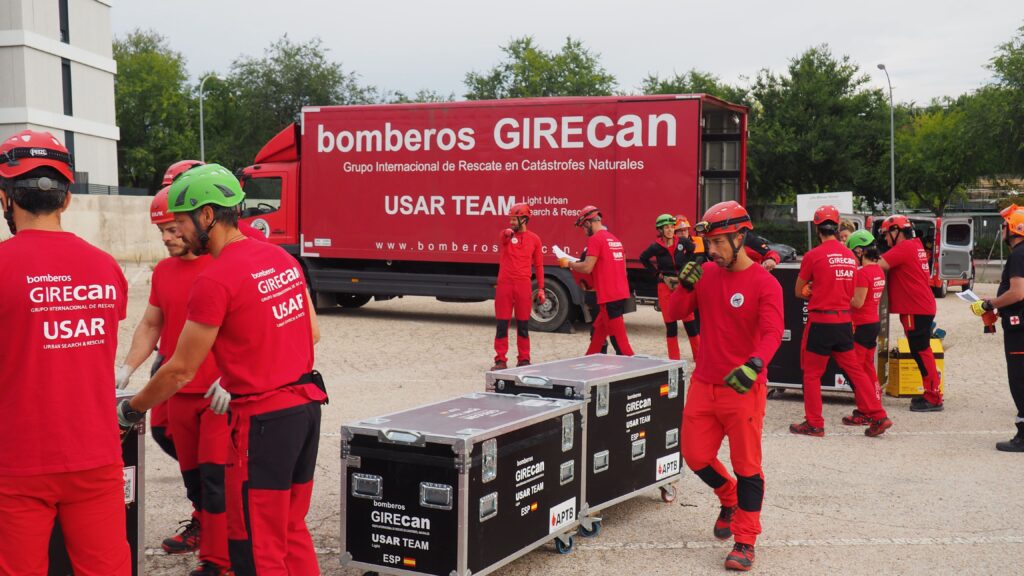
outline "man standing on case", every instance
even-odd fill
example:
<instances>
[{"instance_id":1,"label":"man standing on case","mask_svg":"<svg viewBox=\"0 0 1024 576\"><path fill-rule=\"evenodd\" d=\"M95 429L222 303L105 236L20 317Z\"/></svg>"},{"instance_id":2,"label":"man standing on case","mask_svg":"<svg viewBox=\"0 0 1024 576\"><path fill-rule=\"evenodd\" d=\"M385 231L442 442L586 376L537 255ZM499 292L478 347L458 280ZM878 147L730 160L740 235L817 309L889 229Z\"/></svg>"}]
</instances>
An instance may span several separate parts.
<instances>
[{"instance_id":1,"label":"man standing on case","mask_svg":"<svg viewBox=\"0 0 1024 576\"><path fill-rule=\"evenodd\" d=\"M685 317L699 307L705 329L683 414L681 452L688 467L711 488L720 499L721 510L713 530L715 537L724 540L732 536L736 543L724 562L727 569L745 571L752 569L755 557L754 546L761 531L760 516L764 492L761 443L767 393L767 367L780 345L784 329L781 286L769 271L755 263L744 249L744 236L754 228L746 210L733 200L711 206L695 229L704 236L709 263L688 262L679 273L680 287L674 291L670 303L675 317ZM729 437L729 451L736 479L732 477L717 457L724 437Z\"/></svg>"},{"instance_id":2,"label":"man standing on case","mask_svg":"<svg viewBox=\"0 0 1024 576\"><path fill-rule=\"evenodd\" d=\"M516 320L517 367L530 365L529 321L533 307L531 273L535 268L538 288L537 300L540 305L545 304L542 244L538 235L526 229L531 214L529 206L523 202L511 206L509 227L502 231L499 239L500 253L498 278L495 290L495 312L497 326L494 344L495 356L492 370L507 369L508 331L513 314Z\"/></svg>"}]
</instances>

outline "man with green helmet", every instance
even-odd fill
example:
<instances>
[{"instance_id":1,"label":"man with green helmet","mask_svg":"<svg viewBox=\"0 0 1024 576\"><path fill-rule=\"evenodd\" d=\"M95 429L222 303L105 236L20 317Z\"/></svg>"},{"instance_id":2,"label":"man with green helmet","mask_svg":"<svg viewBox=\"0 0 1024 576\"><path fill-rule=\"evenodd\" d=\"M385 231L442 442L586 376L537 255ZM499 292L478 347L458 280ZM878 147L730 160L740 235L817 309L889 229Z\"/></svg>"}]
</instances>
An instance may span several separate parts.
<instances>
[{"instance_id":1,"label":"man with green helmet","mask_svg":"<svg viewBox=\"0 0 1024 576\"><path fill-rule=\"evenodd\" d=\"M851 250L858 261L859 267L855 273L854 290L851 304L854 333L854 355L863 368L874 388L874 395L881 403L881 389L875 366L875 355L880 328L879 303L885 288L885 275L878 263L880 256L875 239L869 231L863 229L854 232L847 238L846 247ZM855 409L852 415L843 417L843 424L871 426L871 418L861 410Z\"/></svg>"},{"instance_id":2,"label":"man with green helmet","mask_svg":"<svg viewBox=\"0 0 1024 576\"><path fill-rule=\"evenodd\" d=\"M313 313L301 268L294 258L275 245L249 239L238 229L238 206L245 196L236 178L222 166L210 164L190 169L173 182L169 192L169 207L186 247L195 254L210 253L214 260L195 282L188 301L188 317L173 354L140 393L117 407L122 427L141 420L145 411L167 398L191 380L211 348L222 377L221 386L231 394L231 443L225 480L229 549L233 572L242 576L259 573L318 575L320 570L305 519L311 500L318 445L322 403L328 401L324 382L313 368Z\"/></svg>"},{"instance_id":3,"label":"man with green helmet","mask_svg":"<svg viewBox=\"0 0 1024 576\"><path fill-rule=\"evenodd\" d=\"M666 341L668 357L672 359L680 359L680 354L678 339L678 323L669 310L669 298L678 284L678 274L683 265L696 258L696 246L691 239L675 235L679 220L673 215L666 213L656 217L655 227L658 233L657 239L641 253L640 260L643 265L658 281L657 290L658 302L666 329ZM690 336L690 343L694 358L696 359L700 336ZM694 321L694 317L688 317L687 321Z\"/></svg>"}]
</instances>

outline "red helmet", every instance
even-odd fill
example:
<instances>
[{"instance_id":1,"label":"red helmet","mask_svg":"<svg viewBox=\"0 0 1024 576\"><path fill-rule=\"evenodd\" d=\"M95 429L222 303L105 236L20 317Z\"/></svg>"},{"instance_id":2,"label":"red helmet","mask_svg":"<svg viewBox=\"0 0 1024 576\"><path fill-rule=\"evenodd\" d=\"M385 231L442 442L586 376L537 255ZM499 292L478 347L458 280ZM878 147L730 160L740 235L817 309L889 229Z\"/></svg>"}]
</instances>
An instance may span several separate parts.
<instances>
[{"instance_id":1,"label":"red helmet","mask_svg":"<svg viewBox=\"0 0 1024 576\"><path fill-rule=\"evenodd\" d=\"M196 160L181 160L170 165L165 172L162 183L163 186L168 186L183 173L196 166L204 165L204 162Z\"/></svg>"},{"instance_id":2,"label":"red helmet","mask_svg":"<svg viewBox=\"0 0 1024 576\"><path fill-rule=\"evenodd\" d=\"M900 229L911 229L913 226L908 217L901 215L892 215L885 219L880 226L880 233L886 233L893 228Z\"/></svg>"},{"instance_id":3,"label":"red helmet","mask_svg":"<svg viewBox=\"0 0 1024 576\"><path fill-rule=\"evenodd\" d=\"M65 146L50 133L30 130L25 130L5 140L0 145L0 177L12 179L41 167L49 167L55 169L70 182L74 182L73 160Z\"/></svg>"},{"instance_id":4,"label":"red helmet","mask_svg":"<svg viewBox=\"0 0 1024 576\"><path fill-rule=\"evenodd\" d=\"M678 230L689 229L691 226L686 216L681 214L675 215L676 224L675 229Z\"/></svg>"},{"instance_id":5,"label":"red helmet","mask_svg":"<svg viewBox=\"0 0 1024 576\"><path fill-rule=\"evenodd\" d=\"M835 206L829 205L822 205L814 212L813 223L817 226L830 222L838 226L840 219L839 211Z\"/></svg>"},{"instance_id":6,"label":"red helmet","mask_svg":"<svg viewBox=\"0 0 1024 576\"><path fill-rule=\"evenodd\" d=\"M601 218L602 215L598 208L592 205L588 205L579 211L579 216L575 222L575 226L582 227L584 223L596 218Z\"/></svg>"},{"instance_id":7,"label":"red helmet","mask_svg":"<svg viewBox=\"0 0 1024 576\"><path fill-rule=\"evenodd\" d=\"M530 217L531 214L529 205L525 203L518 203L513 205L510 209L509 215L516 217Z\"/></svg>"},{"instance_id":8,"label":"red helmet","mask_svg":"<svg viewBox=\"0 0 1024 576\"><path fill-rule=\"evenodd\" d=\"M726 201L714 205L706 211L702 220L694 227L697 232L706 236L711 236L737 232L741 230L753 230L753 226L749 215L745 208L735 201Z\"/></svg>"},{"instance_id":9,"label":"red helmet","mask_svg":"<svg viewBox=\"0 0 1024 576\"><path fill-rule=\"evenodd\" d=\"M151 203L150 210L151 223L155 225L168 223L174 221L174 215L168 209L168 194L169 186L165 186L164 188L160 189L154 197Z\"/></svg>"}]
</instances>

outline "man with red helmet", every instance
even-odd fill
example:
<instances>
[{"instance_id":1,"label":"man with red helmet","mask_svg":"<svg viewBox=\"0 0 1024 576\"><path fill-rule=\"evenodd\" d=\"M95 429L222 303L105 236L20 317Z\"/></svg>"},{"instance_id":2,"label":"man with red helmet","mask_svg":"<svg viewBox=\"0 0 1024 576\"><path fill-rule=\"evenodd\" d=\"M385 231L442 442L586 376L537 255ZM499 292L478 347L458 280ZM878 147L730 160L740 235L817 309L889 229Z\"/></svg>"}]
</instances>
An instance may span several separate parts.
<instances>
[{"instance_id":1,"label":"man with red helmet","mask_svg":"<svg viewBox=\"0 0 1024 576\"><path fill-rule=\"evenodd\" d=\"M1002 229L1003 240L1011 247L1003 271L996 298L972 303L972 311L979 317L998 309L1004 335L1004 348L1010 392L1017 410L1015 422L1017 432L1011 440L996 443L998 451L1024 453L1024 208L1015 205L1011 205L1000 212L1004 222Z\"/></svg>"},{"instance_id":2,"label":"man with red helmet","mask_svg":"<svg viewBox=\"0 0 1024 576\"><path fill-rule=\"evenodd\" d=\"M206 164L202 161L185 159L187 160L181 160L172 164L166 169L162 182L162 186L166 187L171 185L180 175L194 167Z\"/></svg>"},{"instance_id":3,"label":"man with red helmet","mask_svg":"<svg viewBox=\"0 0 1024 576\"><path fill-rule=\"evenodd\" d=\"M179 533L162 541L162 548L169 554L190 552L198 549L200 565L192 574L196 576L215 576L228 573L229 562L224 494L224 472L230 438L226 415L230 396L220 385L218 370L211 353L205 358L196 374L188 384L160 406L165 406L175 450L188 496L194 509L191 519L185 522ZM168 209L168 187L164 187L153 198L150 213L151 222L158 227L170 257L157 264L152 275L149 303L135 332L125 362L117 371L119 388L124 388L132 372L147 359L155 345L159 342L159 355L164 359L172 356L186 319L189 294L196 280L212 261L208 254L196 255L186 250L173 215Z\"/></svg>"},{"instance_id":4,"label":"man with red helmet","mask_svg":"<svg viewBox=\"0 0 1024 576\"><path fill-rule=\"evenodd\" d=\"M527 203L517 203L511 207L509 215L509 227L502 231L499 238L499 269L495 295L495 313L497 324L494 346L495 354L493 370L507 369L508 331L513 313L516 320L517 366L530 365L529 323L533 301L531 280L532 270L536 270L538 304L545 305L544 278L542 244L538 235L526 229L531 214Z\"/></svg>"},{"instance_id":5,"label":"man with red helmet","mask_svg":"<svg viewBox=\"0 0 1024 576\"><path fill-rule=\"evenodd\" d=\"M879 264L888 276L889 298L889 312L899 316L907 338L911 354L923 378L924 396L912 399L910 410L918 412L942 411L944 407L939 375L930 343L931 327L937 310L934 295L931 289L928 253L915 235L913 225L907 217L902 215L894 215L885 219L880 227L880 233L890 248L883 254Z\"/></svg>"},{"instance_id":6,"label":"man with red helmet","mask_svg":"<svg viewBox=\"0 0 1024 576\"><path fill-rule=\"evenodd\" d=\"M123 464L117 424L109 409L115 403L114 374L118 324L126 316L127 282L115 259L61 228L61 217L71 201L70 185L74 179L73 161L66 148L50 133L27 130L0 142L0 203L14 237L0 245L0 314L6 329L0 332L0 515L0 574L40 576L47 574L49 542L55 519L59 519L74 572L79 576L131 576L132 564L126 533Z\"/></svg>"},{"instance_id":7,"label":"man with red helmet","mask_svg":"<svg viewBox=\"0 0 1024 576\"><path fill-rule=\"evenodd\" d=\"M855 352L851 307L854 291L857 262L852 252L838 241L839 212L834 206L826 205L815 210L813 222L816 227L820 244L804 255L795 287L797 298L808 298L808 314L801 345L801 362L803 373L803 394L805 409L805 421L790 426L790 433L821 437L825 434L822 412L821 382L830 358L834 358L853 385L858 411L871 421L864 434L873 437L882 434L892 425L875 392L874 383L865 372ZM860 425L849 418L843 418L844 425Z\"/></svg>"},{"instance_id":8,"label":"man with red helmet","mask_svg":"<svg viewBox=\"0 0 1024 576\"><path fill-rule=\"evenodd\" d=\"M727 569L746 571L753 567L756 538L761 531L760 519L764 490L761 441L767 394L766 368L779 347L784 329L782 292L778 281L763 267L755 264L744 249L744 235L753 229L748 212L734 200L712 205L696 228L704 237L709 263L688 262L679 273L681 287L674 291L670 303L675 317L685 317L699 307L704 325L716 328L704 333L683 412L681 453L688 467L711 488L720 499L721 510L713 530L715 537L724 540L732 536L736 543L724 562ZM732 477L717 457L724 437L729 437L730 456L736 478Z\"/></svg>"},{"instance_id":9,"label":"man with red helmet","mask_svg":"<svg viewBox=\"0 0 1024 576\"><path fill-rule=\"evenodd\" d=\"M583 228L589 238L587 248L587 258L582 261L574 262L564 259L559 263L573 272L593 275L600 310L594 322L594 329L586 355L600 353L606 339L610 337L614 347L624 355L632 356L633 352L627 336L624 320L625 306L630 295L626 269L625 251L621 242L604 227L601 213L596 207L588 205L581 210L575 224L578 227Z\"/></svg>"}]
</instances>

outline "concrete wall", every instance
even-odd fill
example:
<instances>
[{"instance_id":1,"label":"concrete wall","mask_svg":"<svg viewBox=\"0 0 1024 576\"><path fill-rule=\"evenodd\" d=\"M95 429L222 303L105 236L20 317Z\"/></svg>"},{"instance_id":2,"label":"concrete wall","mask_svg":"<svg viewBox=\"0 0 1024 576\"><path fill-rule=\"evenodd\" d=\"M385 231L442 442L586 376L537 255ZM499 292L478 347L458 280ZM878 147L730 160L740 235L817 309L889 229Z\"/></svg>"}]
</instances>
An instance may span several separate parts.
<instances>
[{"instance_id":1,"label":"concrete wall","mask_svg":"<svg viewBox=\"0 0 1024 576\"><path fill-rule=\"evenodd\" d=\"M88 195L73 195L69 210L62 216L62 224L64 228L112 255L120 261L131 263L154 263L167 256L166 250L160 240L159 230L149 222L149 208L152 197ZM11 237L5 223L0 225L0 241Z\"/></svg>"}]
</instances>

